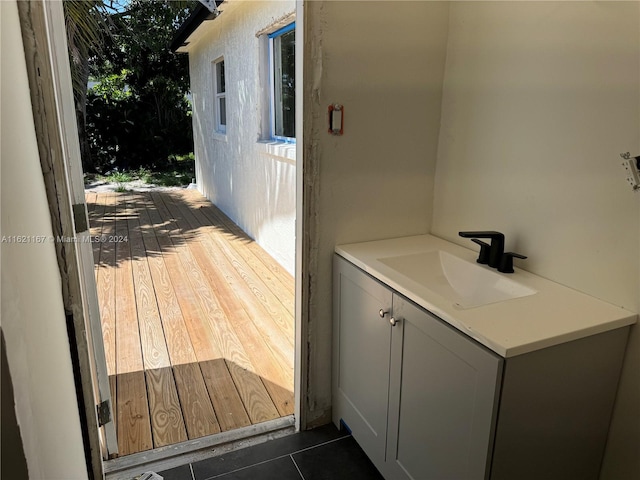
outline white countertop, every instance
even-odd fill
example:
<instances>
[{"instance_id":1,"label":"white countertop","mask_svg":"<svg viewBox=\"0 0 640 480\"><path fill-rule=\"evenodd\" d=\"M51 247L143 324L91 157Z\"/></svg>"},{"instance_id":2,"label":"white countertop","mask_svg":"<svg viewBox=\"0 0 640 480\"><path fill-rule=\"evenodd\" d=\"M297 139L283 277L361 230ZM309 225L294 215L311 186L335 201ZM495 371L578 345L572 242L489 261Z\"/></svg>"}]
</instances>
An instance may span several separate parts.
<instances>
[{"instance_id":1,"label":"white countertop","mask_svg":"<svg viewBox=\"0 0 640 480\"><path fill-rule=\"evenodd\" d=\"M450 301L379 261L382 258L441 250L475 263L478 253L431 235L421 235L401 238L336 246L335 252L408 298L503 357L511 357L636 323L637 314L517 268L513 274L504 274L511 279L536 290L537 294L472 308L460 309Z\"/></svg>"}]
</instances>

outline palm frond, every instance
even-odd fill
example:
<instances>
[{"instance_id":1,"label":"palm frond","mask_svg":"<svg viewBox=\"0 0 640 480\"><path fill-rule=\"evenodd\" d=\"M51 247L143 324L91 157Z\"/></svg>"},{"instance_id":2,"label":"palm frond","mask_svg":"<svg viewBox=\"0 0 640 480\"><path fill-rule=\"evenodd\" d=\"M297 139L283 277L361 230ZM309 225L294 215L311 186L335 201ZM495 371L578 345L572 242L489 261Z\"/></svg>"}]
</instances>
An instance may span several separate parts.
<instances>
[{"instance_id":1,"label":"palm frond","mask_svg":"<svg viewBox=\"0 0 640 480\"><path fill-rule=\"evenodd\" d=\"M109 18L102 0L64 0L64 6L70 61L74 92L79 93L81 89L86 89L86 74L83 70L87 68L85 64L90 55L99 53L109 32Z\"/></svg>"}]
</instances>

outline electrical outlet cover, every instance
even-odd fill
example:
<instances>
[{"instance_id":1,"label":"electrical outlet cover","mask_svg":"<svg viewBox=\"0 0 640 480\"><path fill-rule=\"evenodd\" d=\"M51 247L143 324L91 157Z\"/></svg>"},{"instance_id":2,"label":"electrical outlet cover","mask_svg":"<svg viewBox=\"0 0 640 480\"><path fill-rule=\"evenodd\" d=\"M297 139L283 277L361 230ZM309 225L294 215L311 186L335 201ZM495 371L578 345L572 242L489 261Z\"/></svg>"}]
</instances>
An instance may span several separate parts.
<instances>
[{"instance_id":1,"label":"electrical outlet cover","mask_svg":"<svg viewBox=\"0 0 640 480\"><path fill-rule=\"evenodd\" d=\"M626 174L626 179L629 184L635 189L640 188L640 173L635 158L629 158L623 160L622 165L625 170Z\"/></svg>"}]
</instances>

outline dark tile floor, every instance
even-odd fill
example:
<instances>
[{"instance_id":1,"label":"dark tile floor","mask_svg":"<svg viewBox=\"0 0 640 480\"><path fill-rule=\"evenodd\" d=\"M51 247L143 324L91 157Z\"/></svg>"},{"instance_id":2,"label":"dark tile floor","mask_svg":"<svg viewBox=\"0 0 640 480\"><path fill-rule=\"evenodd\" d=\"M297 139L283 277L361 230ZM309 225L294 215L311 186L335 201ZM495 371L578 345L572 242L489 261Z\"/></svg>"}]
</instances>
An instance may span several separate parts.
<instances>
[{"instance_id":1,"label":"dark tile floor","mask_svg":"<svg viewBox=\"0 0 640 480\"><path fill-rule=\"evenodd\" d=\"M236 480L382 480L382 477L351 436L340 432L332 424L312 430L299 433L194 463L185 465L158 473L166 480L207 480L211 479Z\"/></svg>"}]
</instances>

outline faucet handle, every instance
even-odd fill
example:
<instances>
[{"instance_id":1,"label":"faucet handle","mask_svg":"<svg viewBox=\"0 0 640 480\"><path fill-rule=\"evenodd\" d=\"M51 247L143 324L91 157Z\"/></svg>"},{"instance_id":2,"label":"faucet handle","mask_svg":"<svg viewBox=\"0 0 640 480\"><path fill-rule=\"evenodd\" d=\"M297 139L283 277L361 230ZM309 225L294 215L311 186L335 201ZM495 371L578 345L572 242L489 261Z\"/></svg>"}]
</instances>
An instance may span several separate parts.
<instances>
[{"instance_id":1,"label":"faucet handle","mask_svg":"<svg viewBox=\"0 0 640 480\"><path fill-rule=\"evenodd\" d=\"M480 245L480 250L478 258L476 263L484 264L489 264L490 249L490 245L483 241L472 237L471 241L479 245Z\"/></svg>"},{"instance_id":2,"label":"faucet handle","mask_svg":"<svg viewBox=\"0 0 640 480\"><path fill-rule=\"evenodd\" d=\"M466 238L488 238L492 239L500 238L504 238L504 234L500 232L496 231L460 231L459 236Z\"/></svg>"},{"instance_id":3,"label":"faucet handle","mask_svg":"<svg viewBox=\"0 0 640 480\"><path fill-rule=\"evenodd\" d=\"M497 270L502 273L514 273L513 264L513 258L526 259L527 257L523 255L517 253L511 252L505 252L501 258L500 264Z\"/></svg>"}]
</instances>

